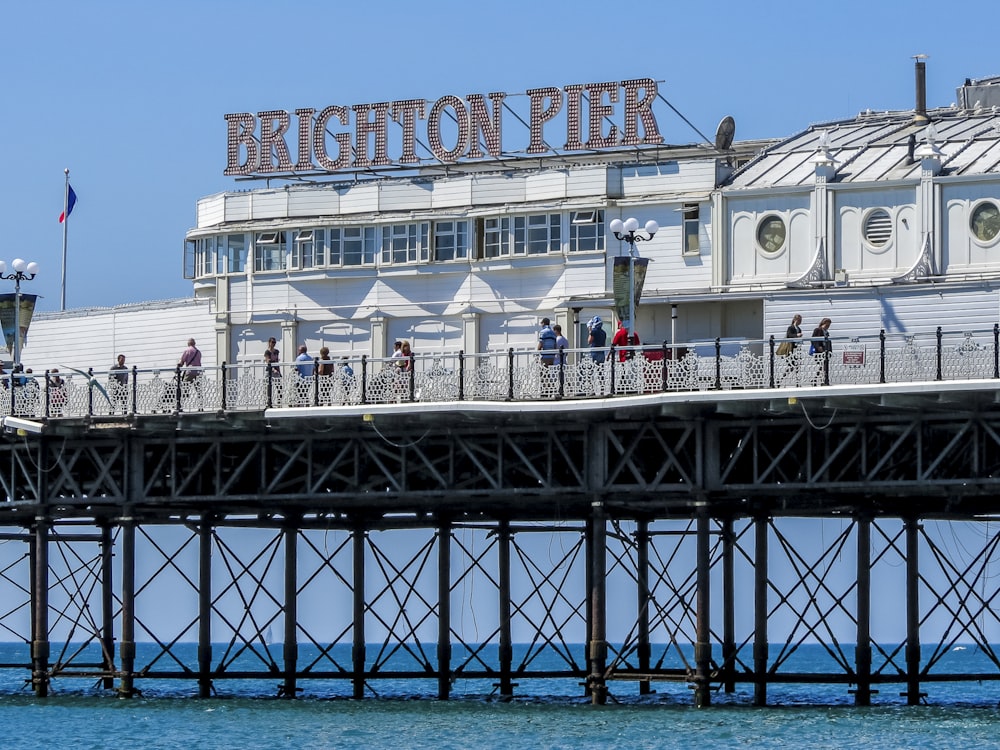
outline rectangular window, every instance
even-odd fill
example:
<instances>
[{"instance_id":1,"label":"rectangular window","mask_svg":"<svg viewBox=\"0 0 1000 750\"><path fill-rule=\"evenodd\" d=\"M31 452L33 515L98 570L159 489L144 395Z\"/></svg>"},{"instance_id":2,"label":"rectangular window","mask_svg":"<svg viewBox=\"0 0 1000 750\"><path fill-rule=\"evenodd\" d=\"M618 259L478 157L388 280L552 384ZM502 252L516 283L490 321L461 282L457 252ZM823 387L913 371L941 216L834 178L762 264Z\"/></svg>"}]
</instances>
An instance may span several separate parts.
<instances>
[{"instance_id":1,"label":"rectangular window","mask_svg":"<svg viewBox=\"0 0 1000 750\"><path fill-rule=\"evenodd\" d=\"M216 241L216 237L212 236L199 239L196 243L195 272L197 277L201 277L211 275L214 263L214 252Z\"/></svg>"},{"instance_id":2,"label":"rectangular window","mask_svg":"<svg viewBox=\"0 0 1000 750\"><path fill-rule=\"evenodd\" d=\"M467 259L469 254L468 249L468 235L469 221L440 221L434 223L434 261L446 261Z\"/></svg>"},{"instance_id":3,"label":"rectangular window","mask_svg":"<svg viewBox=\"0 0 1000 750\"><path fill-rule=\"evenodd\" d=\"M227 257L227 272L235 274L246 272L246 235L242 234L229 234L227 238L226 259Z\"/></svg>"},{"instance_id":4,"label":"rectangular window","mask_svg":"<svg viewBox=\"0 0 1000 750\"><path fill-rule=\"evenodd\" d=\"M287 263L287 238L285 232L262 232L257 234L254 247L254 272L264 272L285 270Z\"/></svg>"},{"instance_id":5,"label":"rectangular window","mask_svg":"<svg viewBox=\"0 0 1000 750\"><path fill-rule=\"evenodd\" d=\"M699 235L700 231L699 208L699 204L695 203L683 204L683 255L700 255L700 242Z\"/></svg>"},{"instance_id":6,"label":"rectangular window","mask_svg":"<svg viewBox=\"0 0 1000 750\"><path fill-rule=\"evenodd\" d=\"M324 234L322 229L300 229L295 235L295 241L292 247L292 268L314 268L324 265L323 260L324 255L323 238Z\"/></svg>"},{"instance_id":7,"label":"rectangular window","mask_svg":"<svg viewBox=\"0 0 1000 750\"><path fill-rule=\"evenodd\" d=\"M345 227L340 229L342 261L344 266L374 265L376 260L376 229L372 227Z\"/></svg>"},{"instance_id":8,"label":"rectangular window","mask_svg":"<svg viewBox=\"0 0 1000 750\"><path fill-rule=\"evenodd\" d=\"M604 210L570 212L571 219L569 230L569 252L586 252L603 251L605 247Z\"/></svg>"},{"instance_id":9,"label":"rectangular window","mask_svg":"<svg viewBox=\"0 0 1000 750\"><path fill-rule=\"evenodd\" d=\"M196 248L197 242L194 240L185 240L184 246L183 269L183 279L191 279L195 278L195 264Z\"/></svg>"},{"instance_id":10,"label":"rectangular window","mask_svg":"<svg viewBox=\"0 0 1000 750\"><path fill-rule=\"evenodd\" d=\"M526 246L528 254L543 254L551 252L559 252L561 248L560 238L561 216L557 214L542 214L540 215L528 215L527 220L527 237Z\"/></svg>"},{"instance_id":11,"label":"rectangular window","mask_svg":"<svg viewBox=\"0 0 1000 750\"><path fill-rule=\"evenodd\" d=\"M511 217L491 217L483 220L483 250L482 257L493 258L511 255L512 248L511 225Z\"/></svg>"},{"instance_id":12,"label":"rectangular window","mask_svg":"<svg viewBox=\"0 0 1000 750\"><path fill-rule=\"evenodd\" d=\"M413 263L419 260L426 261L429 254L428 245L429 223L418 223L382 226L382 254L381 261L384 265Z\"/></svg>"}]
</instances>

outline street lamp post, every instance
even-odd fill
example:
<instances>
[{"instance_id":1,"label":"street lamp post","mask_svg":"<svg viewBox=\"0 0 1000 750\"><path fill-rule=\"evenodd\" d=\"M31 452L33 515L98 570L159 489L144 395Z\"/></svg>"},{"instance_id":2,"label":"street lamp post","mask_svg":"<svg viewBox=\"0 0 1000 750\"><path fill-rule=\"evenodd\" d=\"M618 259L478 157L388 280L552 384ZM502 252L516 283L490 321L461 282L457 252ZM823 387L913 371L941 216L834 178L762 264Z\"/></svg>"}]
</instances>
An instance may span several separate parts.
<instances>
[{"instance_id":1,"label":"street lamp post","mask_svg":"<svg viewBox=\"0 0 1000 750\"><path fill-rule=\"evenodd\" d=\"M39 269L38 263L28 262L20 258L16 258L11 262L12 271L7 274L7 265L5 261L0 260L0 279L15 281L14 331L12 354L14 367L20 363L20 352L21 348L20 337L20 320L21 306L20 301L21 297L20 286L21 281L34 279Z\"/></svg>"},{"instance_id":2,"label":"street lamp post","mask_svg":"<svg viewBox=\"0 0 1000 750\"><path fill-rule=\"evenodd\" d=\"M645 223L644 228L646 235L638 234L639 224L637 219L629 217L624 222L620 219L616 218L610 222L609 227L615 238L628 244L629 248L629 319L628 328L629 344L633 343L635 326L634 322L635 312L634 267L635 258L638 257L636 242L651 240L660 227L657 222L651 219Z\"/></svg>"}]
</instances>

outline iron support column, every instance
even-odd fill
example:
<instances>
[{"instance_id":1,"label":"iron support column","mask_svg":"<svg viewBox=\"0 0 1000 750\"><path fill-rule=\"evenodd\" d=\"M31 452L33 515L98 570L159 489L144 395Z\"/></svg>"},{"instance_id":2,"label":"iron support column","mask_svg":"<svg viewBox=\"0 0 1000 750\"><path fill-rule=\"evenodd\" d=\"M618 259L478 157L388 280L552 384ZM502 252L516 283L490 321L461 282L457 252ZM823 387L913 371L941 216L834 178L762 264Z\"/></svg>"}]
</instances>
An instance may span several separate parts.
<instances>
[{"instance_id":1,"label":"iron support column","mask_svg":"<svg viewBox=\"0 0 1000 750\"><path fill-rule=\"evenodd\" d=\"M722 670L724 690L728 693L735 692L736 631L735 620L735 577L734 538L733 521L731 517L727 517L722 523L723 609L723 642L722 646L723 666Z\"/></svg>"},{"instance_id":2,"label":"iron support column","mask_svg":"<svg viewBox=\"0 0 1000 750\"><path fill-rule=\"evenodd\" d=\"M857 677L857 685L855 693L855 705L868 707L871 703L871 675L872 653L870 633L871 599L871 520L866 517L858 517L857 524L857 637L855 666Z\"/></svg>"},{"instance_id":3,"label":"iron support column","mask_svg":"<svg viewBox=\"0 0 1000 750\"><path fill-rule=\"evenodd\" d=\"M450 602L451 584L450 580L451 564L451 525L449 521L441 521L438 532L439 553L438 590L438 604L439 608L437 656L438 664L438 700L447 700L450 694L451 678L451 666L450 662L451 650L450 634L451 630L451 613Z\"/></svg>"},{"instance_id":4,"label":"iron support column","mask_svg":"<svg viewBox=\"0 0 1000 750\"><path fill-rule=\"evenodd\" d=\"M922 697L920 690L920 672L921 656L920 633L919 592L919 561L918 557L920 524L917 518L904 519L906 546L906 645L905 653L907 678L906 696L908 705L918 705Z\"/></svg>"},{"instance_id":5,"label":"iron support column","mask_svg":"<svg viewBox=\"0 0 1000 750\"><path fill-rule=\"evenodd\" d=\"M649 618L649 604L650 600L649 583L649 543L648 520L639 518L635 534L637 567L636 574L638 601L637 606L637 640L636 647L638 663L638 668L641 674L648 675L651 669L651 652ZM650 680L641 680L639 684L639 691L642 696L652 693Z\"/></svg>"},{"instance_id":6,"label":"iron support column","mask_svg":"<svg viewBox=\"0 0 1000 750\"><path fill-rule=\"evenodd\" d=\"M499 652L498 656L500 679L499 689L502 697L508 699L513 696L512 668L513 660L511 607L511 534L509 520L500 520L498 530L499 624Z\"/></svg>"},{"instance_id":7,"label":"iron support column","mask_svg":"<svg viewBox=\"0 0 1000 750\"><path fill-rule=\"evenodd\" d=\"M695 703L697 707L708 707L711 702L710 680L712 654L710 620L711 593L710 588L710 519L706 508L700 508L697 513L697 552L696 573L697 585L695 663Z\"/></svg>"},{"instance_id":8,"label":"iron support column","mask_svg":"<svg viewBox=\"0 0 1000 750\"><path fill-rule=\"evenodd\" d=\"M283 665L284 677L280 695L286 698L295 698L297 691L296 679L297 669L297 596L298 592L297 559L297 549L298 531L296 519L286 519L286 525L283 530L285 558L284 563L284 616Z\"/></svg>"},{"instance_id":9,"label":"iron support column","mask_svg":"<svg viewBox=\"0 0 1000 750\"><path fill-rule=\"evenodd\" d=\"M755 618L753 654L754 688L754 697L753 702L755 706L763 706L767 705L768 633L768 535L769 518L760 516L754 519L755 533L754 577L754 614Z\"/></svg>"},{"instance_id":10,"label":"iron support column","mask_svg":"<svg viewBox=\"0 0 1000 750\"><path fill-rule=\"evenodd\" d=\"M32 672L32 689L37 697L47 697L49 688L49 655L50 651L48 614L49 600L49 579L48 572L49 556L48 541L49 522L46 517L39 515L35 517L34 532L34 547L32 601L32 646L31 650Z\"/></svg>"},{"instance_id":11,"label":"iron support column","mask_svg":"<svg viewBox=\"0 0 1000 750\"><path fill-rule=\"evenodd\" d=\"M605 675L607 667L606 616L606 541L606 523L603 506L599 500L592 503L590 544L588 546L588 564L587 568L590 573L590 633L588 653L589 666L587 684L593 706L606 704L607 690Z\"/></svg>"},{"instance_id":12,"label":"iron support column","mask_svg":"<svg viewBox=\"0 0 1000 750\"><path fill-rule=\"evenodd\" d=\"M358 523L353 532L353 620L352 675L353 695L354 699L360 699L364 696L366 655L365 626L365 552L367 538L365 529Z\"/></svg>"},{"instance_id":13,"label":"iron support column","mask_svg":"<svg viewBox=\"0 0 1000 750\"><path fill-rule=\"evenodd\" d=\"M102 659L104 675L102 682L103 689L112 690L114 686L115 653L114 648L114 600L113 577L113 540L111 527L107 522L100 524L101 543L101 585L102 633L101 637L102 647Z\"/></svg>"},{"instance_id":14,"label":"iron support column","mask_svg":"<svg viewBox=\"0 0 1000 750\"><path fill-rule=\"evenodd\" d=\"M206 698L211 696L212 686L211 678L212 662L211 626L212 610L212 547L213 537L212 518L210 514L204 513L201 518L199 533L199 630L198 662L199 674L198 680L200 697Z\"/></svg>"},{"instance_id":15,"label":"iron support column","mask_svg":"<svg viewBox=\"0 0 1000 750\"><path fill-rule=\"evenodd\" d=\"M135 692L134 680L136 651L135 636L135 520L130 517L121 518L122 558L122 581L121 602L122 622L121 627L122 637L119 648L121 667L121 680L118 694L123 697L132 697Z\"/></svg>"}]
</instances>

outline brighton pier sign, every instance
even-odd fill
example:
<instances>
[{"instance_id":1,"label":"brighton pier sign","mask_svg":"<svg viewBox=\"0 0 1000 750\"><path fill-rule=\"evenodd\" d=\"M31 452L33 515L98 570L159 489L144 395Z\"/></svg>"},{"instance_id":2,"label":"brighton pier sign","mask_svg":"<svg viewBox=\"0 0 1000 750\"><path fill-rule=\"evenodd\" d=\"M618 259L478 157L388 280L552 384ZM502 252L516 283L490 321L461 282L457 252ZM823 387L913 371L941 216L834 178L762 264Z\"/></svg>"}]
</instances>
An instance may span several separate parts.
<instances>
[{"instance_id":1,"label":"brighton pier sign","mask_svg":"<svg viewBox=\"0 0 1000 750\"><path fill-rule=\"evenodd\" d=\"M412 99L347 106L331 105L318 112L312 108L227 114L227 165L224 175L247 176L415 165L422 161L416 152L419 122L423 141L433 158L442 163L501 157L503 150L503 113L507 109L505 93L442 96L429 107L426 100ZM565 105L565 151L595 150L625 145L653 145L663 143L652 107L657 95L657 82L649 78L616 82L594 83L532 89L525 92L529 102L527 155L543 154L552 150L545 140L544 127L560 115ZM399 126L399 154L394 158L389 154L390 120ZM292 159L288 139L297 138L296 160ZM622 102L621 128L613 121ZM585 122L587 129L586 141L583 136Z\"/></svg>"}]
</instances>

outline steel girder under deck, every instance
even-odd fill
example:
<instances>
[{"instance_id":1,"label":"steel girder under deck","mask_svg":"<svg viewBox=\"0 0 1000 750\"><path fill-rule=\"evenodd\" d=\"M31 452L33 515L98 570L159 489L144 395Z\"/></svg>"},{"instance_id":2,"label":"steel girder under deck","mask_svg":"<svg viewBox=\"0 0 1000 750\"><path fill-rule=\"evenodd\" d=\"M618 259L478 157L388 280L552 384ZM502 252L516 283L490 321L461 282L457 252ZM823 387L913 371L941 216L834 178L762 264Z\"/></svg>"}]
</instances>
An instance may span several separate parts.
<instances>
[{"instance_id":1,"label":"steel girder under deck","mask_svg":"<svg viewBox=\"0 0 1000 750\"><path fill-rule=\"evenodd\" d=\"M868 702L879 682L903 682L908 703L920 700L922 683L969 678L941 666L957 634L990 655L993 592L984 590L996 553L989 533L971 560L959 559L924 525L976 523L996 510L1000 413L978 396L952 405L925 398L874 405L847 399L756 404L754 409L700 405L670 408L655 402L614 413L457 418L413 413L370 422L332 417L232 423L196 417L98 429L84 423L5 443L5 521L28 546L26 570L4 576L30 594L30 624L6 626L30 643L35 692L44 695L53 676L68 676L73 658L51 661L49 638L71 611L98 597L102 612L65 636L68 644L90 630L104 657L79 674L119 679L122 692L132 693L137 679L154 676L194 678L205 696L224 678L279 676L282 694L295 695L304 679L349 679L357 696L378 676L435 680L443 698L458 678L490 680L503 695L513 695L515 680L560 676L584 681L589 697L600 703L613 679L692 681L698 704L708 704L713 685L754 684L756 702L766 702L767 686L793 681L856 684L856 701ZM871 630L878 563L903 571L902 638L887 646ZM156 613L143 614L143 600L169 572L199 601L192 619L161 633ZM337 580L351 605L339 628L317 637L307 624L312 581ZM474 577L489 581L492 625L472 639L455 624L455 591ZM810 640L843 644L845 626L857 645L853 661L839 646L829 650L834 670L815 674L792 671L790 655ZM110 547L113 531L121 562L114 571L102 557L77 552L81 581L65 594L66 573L53 561L66 545ZM572 537L575 554L555 563L517 541L530 531ZM633 593L634 617L608 620L608 583L622 576ZM847 524L824 545L786 530L804 519ZM372 541L405 528L426 541L390 563L398 543ZM737 589L754 591L751 622L737 615ZM831 581L829 559L843 560L848 549L853 563L843 580ZM16 622L25 602L4 597L5 622ZM921 650L922 633L934 625L940 632L928 657ZM539 648L560 654L558 667L539 667ZM136 640L158 643L157 657L136 655ZM181 643L199 641L195 664L186 662ZM185 568L185 551L198 548L196 569ZM384 580L380 587L364 581L374 565ZM108 655L113 631L120 642L117 661ZM423 650L427 628L434 630L435 648ZM219 620L229 645L218 654ZM334 548L316 538L341 534ZM311 567L301 562L304 549L316 557ZM65 593L55 604L49 596L60 585ZM996 668L973 679L997 680ZM777 631L786 645L771 651ZM77 525L96 535L71 535ZM381 645L371 652L373 626ZM274 657L271 643L288 644ZM251 531L264 539L234 538Z\"/></svg>"}]
</instances>

